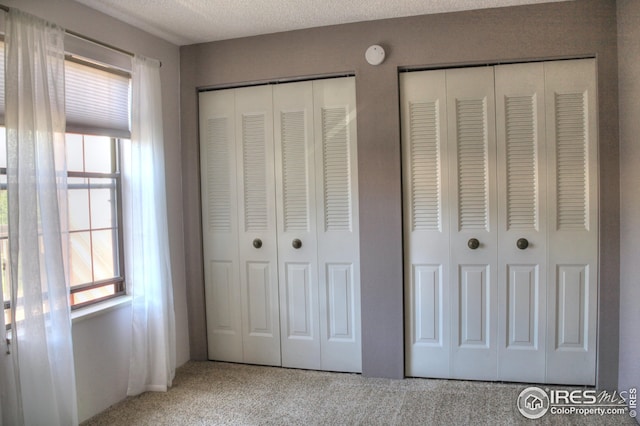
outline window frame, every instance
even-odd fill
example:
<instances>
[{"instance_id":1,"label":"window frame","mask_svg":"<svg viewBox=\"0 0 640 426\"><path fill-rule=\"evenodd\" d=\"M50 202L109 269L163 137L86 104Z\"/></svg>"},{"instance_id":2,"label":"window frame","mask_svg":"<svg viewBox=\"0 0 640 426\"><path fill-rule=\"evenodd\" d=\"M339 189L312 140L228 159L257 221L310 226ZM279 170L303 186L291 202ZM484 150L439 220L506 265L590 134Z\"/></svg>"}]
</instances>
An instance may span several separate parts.
<instances>
[{"instance_id":1,"label":"window frame","mask_svg":"<svg viewBox=\"0 0 640 426\"><path fill-rule=\"evenodd\" d=\"M113 240L113 250L114 264L117 264L118 275L108 279L75 285L71 285L71 265L69 265L69 301L71 310L74 311L107 300L126 295L127 291L126 284L124 246L122 180L121 168L122 162L122 149L123 139L108 136L111 142L111 157L112 171L108 173L103 172L67 171L67 178L76 178L87 179L86 187L88 190L95 187L90 184L90 179L114 179L114 185L109 186L115 194L115 206L112 219L112 228L116 231ZM106 296L75 304L73 302L75 293L108 286L113 285L114 293ZM69 132L65 134L75 134L83 137L83 160L86 147L84 137L89 135ZM70 236L73 232L86 232L66 230ZM91 207L89 203L89 215L91 215ZM92 261L92 277L94 271ZM90 228L90 232L95 230Z\"/></svg>"}]
</instances>

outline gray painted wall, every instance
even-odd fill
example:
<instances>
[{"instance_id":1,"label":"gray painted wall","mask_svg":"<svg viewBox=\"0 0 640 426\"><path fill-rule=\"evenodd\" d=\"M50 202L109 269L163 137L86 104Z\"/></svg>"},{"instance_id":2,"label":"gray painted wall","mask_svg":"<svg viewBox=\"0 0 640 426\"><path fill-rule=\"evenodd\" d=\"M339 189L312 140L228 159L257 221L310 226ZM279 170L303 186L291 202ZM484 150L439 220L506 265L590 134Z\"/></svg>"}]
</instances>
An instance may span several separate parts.
<instances>
[{"instance_id":1,"label":"gray painted wall","mask_svg":"<svg viewBox=\"0 0 640 426\"><path fill-rule=\"evenodd\" d=\"M621 203L620 222L621 232L620 323L620 347L619 390L627 390L632 387L640 388L640 228L640 192L638 188L640 181L640 3L636 0L618 0L619 94L620 116L620 145Z\"/></svg>"},{"instance_id":2,"label":"gray painted wall","mask_svg":"<svg viewBox=\"0 0 640 426\"><path fill-rule=\"evenodd\" d=\"M355 72L358 114L361 258L363 374L369 376L400 378L404 376L403 330L403 286L400 129L398 87L398 67L448 66L584 56L596 56L598 61L600 176L600 266L598 384L601 388L616 389L618 376L619 243L619 186L616 5L612 0L583 0L577 1L395 19L326 27L181 47L181 92L183 191L191 353L193 359L206 359L206 340L201 242L197 118L197 88L341 72ZM369 66L364 59L365 49L372 44L381 44L387 51L387 60L378 67Z\"/></svg>"}]
</instances>

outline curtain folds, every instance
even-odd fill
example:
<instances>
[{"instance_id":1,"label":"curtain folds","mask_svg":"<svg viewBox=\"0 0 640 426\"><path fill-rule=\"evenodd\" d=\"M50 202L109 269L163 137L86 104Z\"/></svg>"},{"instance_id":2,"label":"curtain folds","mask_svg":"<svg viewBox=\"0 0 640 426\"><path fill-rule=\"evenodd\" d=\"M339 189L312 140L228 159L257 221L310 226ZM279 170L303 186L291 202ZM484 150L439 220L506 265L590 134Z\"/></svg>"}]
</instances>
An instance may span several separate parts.
<instances>
[{"instance_id":1,"label":"curtain folds","mask_svg":"<svg viewBox=\"0 0 640 426\"><path fill-rule=\"evenodd\" d=\"M137 56L132 59L132 101L131 142L123 149L123 204L125 247L125 267L127 283L132 295L132 340L128 395L136 395L146 391L166 391L174 379L176 360L175 335L175 319L168 233L164 163L164 147L162 123L160 74L158 61Z\"/></svg>"},{"instance_id":2,"label":"curtain folds","mask_svg":"<svg viewBox=\"0 0 640 426\"><path fill-rule=\"evenodd\" d=\"M64 29L12 8L6 19L6 112L8 201L12 323L10 351L12 374L8 377L6 363L1 363L4 392L7 396L6 386L13 387L17 401L9 406L3 398L2 412L6 423L14 424L74 425L78 423L75 379L67 273L67 242L64 81Z\"/></svg>"}]
</instances>

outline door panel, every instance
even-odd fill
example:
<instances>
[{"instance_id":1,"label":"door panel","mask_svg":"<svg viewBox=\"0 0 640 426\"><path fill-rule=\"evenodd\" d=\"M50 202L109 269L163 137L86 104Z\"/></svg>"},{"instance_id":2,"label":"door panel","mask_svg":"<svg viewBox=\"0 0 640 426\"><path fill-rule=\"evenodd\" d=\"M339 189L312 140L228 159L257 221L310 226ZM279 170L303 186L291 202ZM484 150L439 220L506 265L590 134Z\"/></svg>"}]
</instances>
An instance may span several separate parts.
<instances>
[{"instance_id":1,"label":"door panel","mask_svg":"<svg viewBox=\"0 0 640 426\"><path fill-rule=\"evenodd\" d=\"M460 347L477 348L489 348L490 327L489 290L487 285L490 281L490 274L488 269L488 265L460 265L460 284L459 288L460 300L459 313L460 311L459 334L459 340L458 344Z\"/></svg>"},{"instance_id":2,"label":"door panel","mask_svg":"<svg viewBox=\"0 0 640 426\"><path fill-rule=\"evenodd\" d=\"M597 138L595 59L545 63L547 129L549 176L549 251L547 329L547 382L591 385L595 385L595 362L596 350L598 253Z\"/></svg>"},{"instance_id":3,"label":"door panel","mask_svg":"<svg viewBox=\"0 0 640 426\"><path fill-rule=\"evenodd\" d=\"M311 81L273 86L274 113L276 117L275 130L276 200L278 231L278 250L280 277L280 313L282 332L281 350L283 366L301 368L320 369L320 332L318 302L317 229L315 216L316 204L314 134L313 109L313 87ZM304 319L304 331L302 335L290 328ZM300 247L294 247L294 241L299 241Z\"/></svg>"},{"instance_id":4,"label":"door panel","mask_svg":"<svg viewBox=\"0 0 640 426\"><path fill-rule=\"evenodd\" d=\"M405 323L405 371L408 376L441 377L450 377L450 361L449 210L447 136L447 117L446 74L444 70L404 74L400 74L402 130L404 217Z\"/></svg>"},{"instance_id":5,"label":"door panel","mask_svg":"<svg viewBox=\"0 0 640 426\"><path fill-rule=\"evenodd\" d=\"M275 211L273 125L273 110L271 88L267 86L257 87L235 89L236 119L236 149L240 228L238 234L241 269L240 273L243 325L243 361L256 364L281 365L279 317L277 254L277 242Z\"/></svg>"},{"instance_id":6,"label":"door panel","mask_svg":"<svg viewBox=\"0 0 640 426\"><path fill-rule=\"evenodd\" d=\"M442 325L444 321L443 316L443 310L441 304L441 296L443 289L442 269L440 265L414 265L412 275L415 281L412 286L415 291L415 303L414 310L416 317L413 325L415 333L412 337L414 342L438 347L442 347Z\"/></svg>"},{"instance_id":7,"label":"door panel","mask_svg":"<svg viewBox=\"0 0 640 426\"><path fill-rule=\"evenodd\" d=\"M453 378L497 380L497 280L495 272L497 268L497 205L495 181L496 166L494 79L493 68L471 68L446 71L449 160L456 166L449 169L451 201L450 210L452 225L450 233L451 283L455 283L451 288L452 374ZM477 247L472 244L475 239L478 243Z\"/></svg>"},{"instance_id":8,"label":"door panel","mask_svg":"<svg viewBox=\"0 0 640 426\"><path fill-rule=\"evenodd\" d=\"M273 337L273 324L270 313L271 309L270 302L270 274L268 262L247 262L247 278L248 330L249 336L264 337L270 338Z\"/></svg>"},{"instance_id":9,"label":"door panel","mask_svg":"<svg viewBox=\"0 0 640 426\"><path fill-rule=\"evenodd\" d=\"M556 301L558 308L556 329L557 337L556 349L561 350L587 350L586 344L588 340L585 326L588 322L588 286L589 282L588 265L558 265L558 272Z\"/></svg>"},{"instance_id":10,"label":"door panel","mask_svg":"<svg viewBox=\"0 0 640 426\"><path fill-rule=\"evenodd\" d=\"M528 349L536 350L539 345L539 300L540 286L538 269L537 265L509 265L507 271L507 320L505 326L507 333L507 340L506 345L507 349L521 350ZM500 358L503 363L504 358Z\"/></svg>"},{"instance_id":11,"label":"door panel","mask_svg":"<svg viewBox=\"0 0 640 426\"><path fill-rule=\"evenodd\" d=\"M287 339L310 340L314 338L314 334L311 326L317 322L314 318L315 311L312 306L311 293L311 269L309 264L297 264L285 263L286 291L286 304L283 305L286 312L286 330L283 334Z\"/></svg>"},{"instance_id":12,"label":"door panel","mask_svg":"<svg viewBox=\"0 0 640 426\"><path fill-rule=\"evenodd\" d=\"M353 342L355 338L355 333L354 326L355 322L353 304L354 295L353 268L351 264L327 264L327 309L328 339L331 341L340 341Z\"/></svg>"},{"instance_id":13,"label":"door panel","mask_svg":"<svg viewBox=\"0 0 640 426\"><path fill-rule=\"evenodd\" d=\"M499 248L498 253L499 275L498 279L499 321L498 337L499 379L538 382L545 382L546 312L547 288L545 278L540 282L540 277L546 277L547 238L546 141L544 64L540 63L495 66L496 95L497 165Z\"/></svg>"},{"instance_id":14,"label":"door panel","mask_svg":"<svg viewBox=\"0 0 640 426\"><path fill-rule=\"evenodd\" d=\"M203 228L203 247L208 349L208 358L214 360L237 362L242 360L242 326L240 306L240 284L238 254L239 250L237 237L238 225L237 190L235 152L235 99L234 92L230 91L206 92L199 94L200 131L202 208Z\"/></svg>"},{"instance_id":15,"label":"door panel","mask_svg":"<svg viewBox=\"0 0 640 426\"><path fill-rule=\"evenodd\" d=\"M314 125L316 177L316 191L318 274L321 361L323 370L361 372L360 303L360 279L359 252L357 146L355 88L355 78L344 78L313 81ZM338 338L333 333L347 326L347 320L351 338ZM346 319L338 323L340 316Z\"/></svg>"}]
</instances>

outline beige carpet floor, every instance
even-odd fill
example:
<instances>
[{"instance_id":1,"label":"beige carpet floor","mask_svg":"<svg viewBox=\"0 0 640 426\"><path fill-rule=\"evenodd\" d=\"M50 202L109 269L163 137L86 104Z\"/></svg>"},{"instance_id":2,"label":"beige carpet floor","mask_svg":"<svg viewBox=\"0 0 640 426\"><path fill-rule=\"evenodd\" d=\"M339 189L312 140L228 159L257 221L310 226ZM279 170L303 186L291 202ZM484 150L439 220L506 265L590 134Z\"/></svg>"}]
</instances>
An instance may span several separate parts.
<instances>
[{"instance_id":1,"label":"beige carpet floor","mask_svg":"<svg viewBox=\"0 0 640 426\"><path fill-rule=\"evenodd\" d=\"M129 398L87 421L83 425L367 425L510 425L517 424L556 425L638 425L627 414L603 416L552 415L548 413L539 420L528 420L521 415L516 406L517 396L527 385L428 379L409 379L399 380L366 378L356 374L335 373L213 362L189 362L177 370L173 386L167 393L147 393Z\"/></svg>"}]
</instances>

